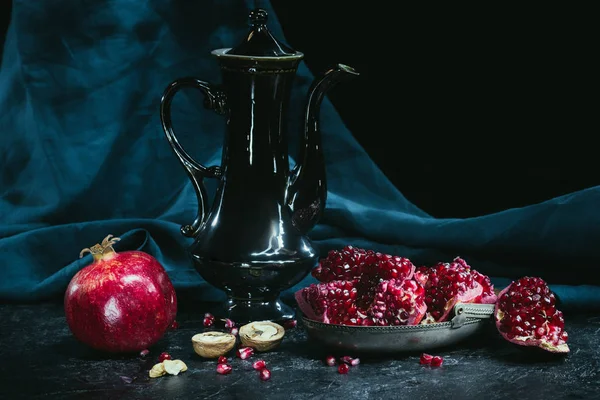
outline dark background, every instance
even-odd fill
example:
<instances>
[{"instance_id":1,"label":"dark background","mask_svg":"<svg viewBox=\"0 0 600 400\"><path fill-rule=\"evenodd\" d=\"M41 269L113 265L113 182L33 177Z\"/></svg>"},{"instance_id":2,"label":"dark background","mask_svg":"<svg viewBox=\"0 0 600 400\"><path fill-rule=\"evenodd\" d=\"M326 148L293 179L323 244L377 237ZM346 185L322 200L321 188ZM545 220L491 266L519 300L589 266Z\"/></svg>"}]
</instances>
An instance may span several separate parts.
<instances>
[{"instance_id":1,"label":"dark background","mask_svg":"<svg viewBox=\"0 0 600 400\"><path fill-rule=\"evenodd\" d=\"M350 130L387 176L413 202L436 217L470 217L539 202L556 196L600 184L600 176L594 142L598 132L598 80L597 43L593 40L592 10L545 6L527 9L520 5L508 8L490 6L464 9L429 4L420 9L408 8L396 2L302 1L272 0L290 46L304 52L307 66L317 75L338 61L351 65L361 73L360 79L334 88L329 97ZM3 33L8 23L11 3L7 1L0 5Z\"/></svg>"}]
</instances>

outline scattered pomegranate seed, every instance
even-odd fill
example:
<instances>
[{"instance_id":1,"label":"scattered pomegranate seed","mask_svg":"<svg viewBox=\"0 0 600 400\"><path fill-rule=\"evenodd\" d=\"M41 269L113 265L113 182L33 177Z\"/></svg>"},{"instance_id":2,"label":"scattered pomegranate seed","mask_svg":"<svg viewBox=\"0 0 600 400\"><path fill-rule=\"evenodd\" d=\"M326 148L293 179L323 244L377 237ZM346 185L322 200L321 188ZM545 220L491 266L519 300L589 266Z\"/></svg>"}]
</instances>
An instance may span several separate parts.
<instances>
[{"instance_id":1,"label":"scattered pomegranate seed","mask_svg":"<svg viewBox=\"0 0 600 400\"><path fill-rule=\"evenodd\" d=\"M177 321L175 320L171 323L170 329L175 330L179 328L179 325Z\"/></svg>"},{"instance_id":2,"label":"scattered pomegranate seed","mask_svg":"<svg viewBox=\"0 0 600 400\"><path fill-rule=\"evenodd\" d=\"M242 347L237 350L237 355L240 359L244 360L248 358L253 355L254 351L254 349L250 347Z\"/></svg>"},{"instance_id":3,"label":"scattered pomegranate seed","mask_svg":"<svg viewBox=\"0 0 600 400\"><path fill-rule=\"evenodd\" d=\"M233 328L235 326L235 322L228 318L227 318L221 321L224 321L224 324L225 328Z\"/></svg>"},{"instance_id":4,"label":"scattered pomegranate seed","mask_svg":"<svg viewBox=\"0 0 600 400\"><path fill-rule=\"evenodd\" d=\"M226 363L224 364L218 364L216 370L218 374L225 375L231 373L232 369L231 365L230 365Z\"/></svg>"},{"instance_id":5,"label":"scattered pomegranate seed","mask_svg":"<svg viewBox=\"0 0 600 400\"><path fill-rule=\"evenodd\" d=\"M143 357L147 356L149 354L149 350L147 349L145 349L140 352L140 356Z\"/></svg>"},{"instance_id":6,"label":"scattered pomegranate seed","mask_svg":"<svg viewBox=\"0 0 600 400\"><path fill-rule=\"evenodd\" d=\"M335 366L337 364L334 356L331 355L326 357L325 362L328 366Z\"/></svg>"},{"instance_id":7,"label":"scattered pomegranate seed","mask_svg":"<svg viewBox=\"0 0 600 400\"><path fill-rule=\"evenodd\" d=\"M429 354L425 353L423 353L420 358L420 364L427 365L431 364L431 363L433 356Z\"/></svg>"},{"instance_id":8,"label":"scattered pomegranate seed","mask_svg":"<svg viewBox=\"0 0 600 400\"><path fill-rule=\"evenodd\" d=\"M220 356L218 359L217 363L220 364L226 364L228 361L227 357L223 356Z\"/></svg>"},{"instance_id":9,"label":"scattered pomegranate seed","mask_svg":"<svg viewBox=\"0 0 600 400\"><path fill-rule=\"evenodd\" d=\"M431 360L431 366L434 367L440 367L443 363L443 358L439 356L434 356Z\"/></svg>"},{"instance_id":10,"label":"scattered pomegranate seed","mask_svg":"<svg viewBox=\"0 0 600 400\"><path fill-rule=\"evenodd\" d=\"M283 325L286 330L288 329L292 329L296 327L297 325L297 320L293 319L295 320L287 320Z\"/></svg>"},{"instance_id":11,"label":"scattered pomegranate seed","mask_svg":"<svg viewBox=\"0 0 600 400\"><path fill-rule=\"evenodd\" d=\"M172 358L170 354L166 352L162 352L159 356L158 359L159 363L163 362L165 360L171 360Z\"/></svg>"},{"instance_id":12,"label":"scattered pomegranate seed","mask_svg":"<svg viewBox=\"0 0 600 400\"><path fill-rule=\"evenodd\" d=\"M259 376L262 381L266 381L270 379L271 377L271 372L267 368L263 368L259 373Z\"/></svg>"},{"instance_id":13,"label":"scattered pomegranate seed","mask_svg":"<svg viewBox=\"0 0 600 400\"><path fill-rule=\"evenodd\" d=\"M254 369L259 371L264 369L266 368L266 364L264 360L258 360L253 363L253 367Z\"/></svg>"},{"instance_id":14,"label":"scattered pomegranate seed","mask_svg":"<svg viewBox=\"0 0 600 400\"><path fill-rule=\"evenodd\" d=\"M358 358L353 358L349 356L344 356L340 358L340 362L345 363L352 366L356 366L360 364L360 359Z\"/></svg>"},{"instance_id":15,"label":"scattered pomegranate seed","mask_svg":"<svg viewBox=\"0 0 600 400\"><path fill-rule=\"evenodd\" d=\"M209 313L206 313L204 317L203 324L205 327L209 327L213 325L215 319L213 315Z\"/></svg>"},{"instance_id":16,"label":"scattered pomegranate seed","mask_svg":"<svg viewBox=\"0 0 600 400\"><path fill-rule=\"evenodd\" d=\"M236 336L238 335L239 329L236 327L232 327L229 332L233 335Z\"/></svg>"},{"instance_id":17,"label":"scattered pomegranate seed","mask_svg":"<svg viewBox=\"0 0 600 400\"><path fill-rule=\"evenodd\" d=\"M341 363L338 367L338 373L343 374L347 374L350 368L348 364L344 363Z\"/></svg>"}]
</instances>

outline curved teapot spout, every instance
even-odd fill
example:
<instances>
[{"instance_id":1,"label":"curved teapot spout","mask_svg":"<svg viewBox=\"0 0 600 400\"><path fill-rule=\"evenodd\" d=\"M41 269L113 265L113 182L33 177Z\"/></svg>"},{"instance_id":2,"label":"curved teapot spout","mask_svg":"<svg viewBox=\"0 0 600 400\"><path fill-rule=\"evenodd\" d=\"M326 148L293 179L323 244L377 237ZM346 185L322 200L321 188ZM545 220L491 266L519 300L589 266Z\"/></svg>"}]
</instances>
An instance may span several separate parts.
<instances>
[{"instance_id":1,"label":"curved teapot spout","mask_svg":"<svg viewBox=\"0 0 600 400\"><path fill-rule=\"evenodd\" d=\"M321 143L321 135L319 126L321 102L328 91L339 82L359 75L353 68L339 63L333 68L325 72L322 77L314 81L309 91L306 105L304 134L301 141L296 165L290 175L286 196L287 202L292 211L294 225L304 234L315 226L321 217L325 208L327 193L325 161Z\"/></svg>"}]
</instances>

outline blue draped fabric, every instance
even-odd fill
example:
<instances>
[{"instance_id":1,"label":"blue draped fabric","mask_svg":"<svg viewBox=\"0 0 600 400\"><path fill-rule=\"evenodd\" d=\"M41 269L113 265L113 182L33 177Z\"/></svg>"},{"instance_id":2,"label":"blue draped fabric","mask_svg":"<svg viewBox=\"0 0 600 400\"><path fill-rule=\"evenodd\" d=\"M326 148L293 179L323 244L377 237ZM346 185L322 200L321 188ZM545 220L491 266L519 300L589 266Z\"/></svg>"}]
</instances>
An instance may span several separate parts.
<instances>
[{"instance_id":1,"label":"blue draped fabric","mask_svg":"<svg viewBox=\"0 0 600 400\"><path fill-rule=\"evenodd\" d=\"M194 270L184 251L191 242L179 233L180 224L191 223L197 208L193 188L167 143L160 124L158 108L163 89L175 78L191 75L218 84L219 70L209 50L236 45L247 31L247 14L252 4L238 1L172 0L75 2L63 0L43 2L15 0L0 72L0 270L0 299L7 301L37 301L61 296L73 274L91 261L89 256L78 259L79 251L100 241L109 233L122 238L115 249L141 249L159 258L177 288L193 288L206 300L220 299L224 294L206 284ZM403 196L376 166L347 129L327 99L322 106L322 127L330 193L324 219L309 235L323 252L349 244L406 256L421 264L463 256L479 271L491 275L498 286L524 275L538 275L549 281L566 308L580 309L600 306L600 280L593 275L600 261L600 186L526 207L468 219L434 219ZM199 93L182 92L173 103L174 126L184 147L205 165L219 165L225 126L223 118L203 110ZM305 65L301 64L290 104L290 137L299 134L303 100L313 77ZM271 7L266 3L273 34L284 37ZM298 287L313 282L309 275Z\"/></svg>"}]
</instances>

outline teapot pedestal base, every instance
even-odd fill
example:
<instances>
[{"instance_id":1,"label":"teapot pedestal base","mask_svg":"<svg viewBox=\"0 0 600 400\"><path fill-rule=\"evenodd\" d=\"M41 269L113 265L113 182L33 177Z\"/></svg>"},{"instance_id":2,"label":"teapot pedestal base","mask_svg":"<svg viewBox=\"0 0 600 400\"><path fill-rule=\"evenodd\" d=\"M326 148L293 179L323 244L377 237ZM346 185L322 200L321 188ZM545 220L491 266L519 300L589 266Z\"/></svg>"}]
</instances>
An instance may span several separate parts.
<instances>
[{"instance_id":1,"label":"teapot pedestal base","mask_svg":"<svg viewBox=\"0 0 600 400\"><path fill-rule=\"evenodd\" d=\"M215 311L215 317L220 318L228 318L232 320L239 326L251 322L268 320L278 323L284 323L295 318L295 310L291 307L282 302L278 294L274 296L259 298L254 298L229 296L219 309Z\"/></svg>"}]
</instances>

